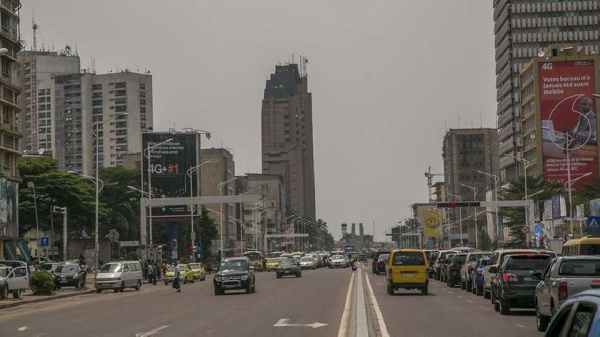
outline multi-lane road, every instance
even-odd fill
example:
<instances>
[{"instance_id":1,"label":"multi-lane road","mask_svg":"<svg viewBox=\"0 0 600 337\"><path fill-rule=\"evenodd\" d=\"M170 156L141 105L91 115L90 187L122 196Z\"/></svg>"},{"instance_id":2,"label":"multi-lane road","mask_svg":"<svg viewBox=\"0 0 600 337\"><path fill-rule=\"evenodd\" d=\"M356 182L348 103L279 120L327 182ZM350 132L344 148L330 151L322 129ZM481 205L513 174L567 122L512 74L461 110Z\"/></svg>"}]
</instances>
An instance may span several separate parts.
<instances>
[{"instance_id":1,"label":"multi-lane road","mask_svg":"<svg viewBox=\"0 0 600 337\"><path fill-rule=\"evenodd\" d=\"M0 336L376 336L380 335L399 336L542 336L535 328L535 317L532 311L514 311L510 316L502 316L494 310L488 301L457 288L452 289L437 281L431 281L429 295L425 297L416 291L400 291L394 297L385 293L385 276L371 275L370 268L366 267L353 272L349 269L321 269L304 271L301 278L276 279L273 273L257 273L257 291L253 295L235 291L222 296L214 296L211 277L204 282L182 285L182 293L176 293L169 285L144 285L139 293L132 290L121 293L104 292L45 302L28 304L0 311Z\"/></svg>"}]
</instances>

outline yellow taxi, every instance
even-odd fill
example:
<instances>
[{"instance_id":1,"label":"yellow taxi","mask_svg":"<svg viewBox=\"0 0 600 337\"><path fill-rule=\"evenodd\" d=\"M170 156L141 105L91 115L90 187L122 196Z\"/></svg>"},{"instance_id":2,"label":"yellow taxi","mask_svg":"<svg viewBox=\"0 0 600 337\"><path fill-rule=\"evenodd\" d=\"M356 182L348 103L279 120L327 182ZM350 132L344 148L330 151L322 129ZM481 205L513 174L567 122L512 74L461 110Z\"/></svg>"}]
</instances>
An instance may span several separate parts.
<instances>
[{"instance_id":1,"label":"yellow taxi","mask_svg":"<svg viewBox=\"0 0 600 337\"><path fill-rule=\"evenodd\" d=\"M268 271L272 271L277 270L278 267L281 260L281 258L267 258L266 263L266 270Z\"/></svg>"},{"instance_id":2,"label":"yellow taxi","mask_svg":"<svg viewBox=\"0 0 600 337\"><path fill-rule=\"evenodd\" d=\"M191 270L193 275L193 279L196 280L204 281L206 277L206 274L205 270L199 262L195 262L197 263L189 263L188 266L189 266Z\"/></svg>"},{"instance_id":3,"label":"yellow taxi","mask_svg":"<svg viewBox=\"0 0 600 337\"><path fill-rule=\"evenodd\" d=\"M180 272L180 281L185 284L189 282L194 283L194 275L189 265L187 264L179 264ZM175 275L175 266L169 266L165 272L164 283L166 285L173 282Z\"/></svg>"},{"instance_id":4,"label":"yellow taxi","mask_svg":"<svg viewBox=\"0 0 600 337\"><path fill-rule=\"evenodd\" d=\"M411 249L398 249L391 251L386 264L387 288L387 294L393 295L395 289L419 289L423 295L428 295L428 279L427 274L428 262L426 254L423 250Z\"/></svg>"}]
</instances>

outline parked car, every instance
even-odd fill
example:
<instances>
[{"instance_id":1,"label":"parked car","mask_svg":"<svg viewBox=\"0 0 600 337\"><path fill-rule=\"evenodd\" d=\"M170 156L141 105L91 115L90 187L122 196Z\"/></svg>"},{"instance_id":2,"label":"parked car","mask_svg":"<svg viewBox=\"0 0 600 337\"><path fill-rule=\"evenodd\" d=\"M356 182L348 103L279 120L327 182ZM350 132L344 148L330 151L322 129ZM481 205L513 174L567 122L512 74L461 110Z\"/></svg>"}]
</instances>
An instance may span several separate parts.
<instances>
[{"instance_id":1,"label":"parked car","mask_svg":"<svg viewBox=\"0 0 600 337\"><path fill-rule=\"evenodd\" d=\"M440 257L441 261L438 259L439 268L440 276L440 281L447 283L447 271L452 259L452 258L458 253L454 251L450 251L450 252Z\"/></svg>"},{"instance_id":2,"label":"parked car","mask_svg":"<svg viewBox=\"0 0 600 337\"><path fill-rule=\"evenodd\" d=\"M596 290L587 290L569 298L558 310L550 323L546 331L545 336L549 337L562 336L600 336L600 291Z\"/></svg>"},{"instance_id":3,"label":"parked car","mask_svg":"<svg viewBox=\"0 0 600 337\"><path fill-rule=\"evenodd\" d=\"M445 277L447 286L452 287L460 281L460 272L461 268L465 263L467 254L463 253L459 253L451 257L450 263L446 267L446 275Z\"/></svg>"},{"instance_id":4,"label":"parked car","mask_svg":"<svg viewBox=\"0 0 600 337\"><path fill-rule=\"evenodd\" d=\"M99 293L107 289L113 289L114 292L123 292L125 288L133 288L137 291L141 290L143 275L141 265L139 261L121 261L119 262L113 262L104 264L100 269L95 279L94 286L97 293Z\"/></svg>"},{"instance_id":5,"label":"parked car","mask_svg":"<svg viewBox=\"0 0 600 337\"><path fill-rule=\"evenodd\" d=\"M491 298L491 303L494 304L495 302L495 298L493 298L494 290L493 292L492 283L496 276L494 273L490 273L490 268L494 267L498 268L505 256L513 254L524 254L528 253L539 254L540 251L532 249L498 249L491 253L489 264L486 267L483 273L484 289L484 298Z\"/></svg>"},{"instance_id":6,"label":"parked car","mask_svg":"<svg viewBox=\"0 0 600 337\"><path fill-rule=\"evenodd\" d=\"M380 254L378 259L376 262L376 267L375 274L379 275L381 273L385 273L386 271L386 265L389 254Z\"/></svg>"},{"instance_id":7,"label":"parked car","mask_svg":"<svg viewBox=\"0 0 600 337\"><path fill-rule=\"evenodd\" d=\"M472 292L477 296L483 295L483 274L485 267L489 264L490 258L488 257L481 257L477 262L472 272Z\"/></svg>"},{"instance_id":8,"label":"parked car","mask_svg":"<svg viewBox=\"0 0 600 337\"><path fill-rule=\"evenodd\" d=\"M391 251L384 250L381 250L374 252L372 258L372 272L373 274L377 274L377 263L381 254L389 254L390 252Z\"/></svg>"},{"instance_id":9,"label":"parked car","mask_svg":"<svg viewBox=\"0 0 600 337\"><path fill-rule=\"evenodd\" d=\"M11 292L14 299L20 298L21 292L30 288L29 278L30 274L26 264L15 267L15 268L2 264L0 267L0 299L6 299Z\"/></svg>"},{"instance_id":10,"label":"parked car","mask_svg":"<svg viewBox=\"0 0 600 337\"><path fill-rule=\"evenodd\" d=\"M393 295L395 290L400 288L405 289L419 289L424 296L428 294L428 281L427 273L428 263L426 255L423 250L409 249L398 249L392 251L389 256L386 266L387 269L386 274L387 280L386 285L388 294Z\"/></svg>"},{"instance_id":11,"label":"parked car","mask_svg":"<svg viewBox=\"0 0 600 337\"><path fill-rule=\"evenodd\" d=\"M469 291L472 291L472 282L473 284L472 276L475 266L480 258L485 257L489 257L490 252L473 251L467 254L466 260L462 267L461 266L460 275L461 289Z\"/></svg>"},{"instance_id":12,"label":"parked car","mask_svg":"<svg viewBox=\"0 0 600 337\"><path fill-rule=\"evenodd\" d=\"M570 256L566 257L559 257L553 260L544 272L542 276L542 281L537 284L535 295L536 318L538 331L545 331L552 316L554 316L559 307L570 297L583 291L596 288L600 288L600 256Z\"/></svg>"},{"instance_id":13,"label":"parked car","mask_svg":"<svg viewBox=\"0 0 600 337\"><path fill-rule=\"evenodd\" d=\"M448 255L452 255L456 254L456 252L451 250L441 250L443 251L439 251L437 258L433 266L433 271L435 280L444 281L442 276L444 276L442 272L444 262L446 259Z\"/></svg>"},{"instance_id":14,"label":"parked car","mask_svg":"<svg viewBox=\"0 0 600 337\"><path fill-rule=\"evenodd\" d=\"M55 288L59 289L65 286L73 286L77 289L81 289L84 288L87 274L86 270L78 264L68 263L62 263L58 266L57 266L54 273L55 277Z\"/></svg>"},{"instance_id":15,"label":"parked car","mask_svg":"<svg viewBox=\"0 0 600 337\"><path fill-rule=\"evenodd\" d=\"M255 278L254 267L251 267L247 258L243 257L236 258L228 258L221 261L219 268L213 279L214 291L215 296L224 294L226 290L244 290L249 294L255 292L256 288L256 282Z\"/></svg>"},{"instance_id":16,"label":"parked car","mask_svg":"<svg viewBox=\"0 0 600 337\"><path fill-rule=\"evenodd\" d=\"M53 274L55 270L60 264L59 262L44 262L39 265L39 270L46 270L51 273Z\"/></svg>"},{"instance_id":17,"label":"parked car","mask_svg":"<svg viewBox=\"0 0 600 337\"><path fill-rule=\"evenodd\" d=\"M551 260L551 256L544 254L528 254L516 254L508 255L502 262L499 267L491 267L490 272L497 275L493 282L492 287L495 290L492 296L495 300L494 305L494 309L504 315L508 315L512 307L523 308L535 308L535 295L536 287L541 279L541 274L547 267Z\"/></svg>"},{"instance_id":18,"label":"parked car","mask_svg":"<svg viewBox=\"0 0 600 337\"><path fill-rule=\"evenodd\" d=\"M434 266L436 261L440 254L440 251L438 250L433 250L435 251L431 251L428 257L428 262L429 266L428 271L428 277L431 279L435 278L435 273Z\"/></svg>"},{"instance_id":19,"label":"parked car","mask_svg":"<svg viewBox=\"0 0 600 337\"><path fill-rule=\"evenodd\" d=\"M294 259L283 259L279 264L276 271L276 278L281 278L284 276L292 276L301 277L302 273L302 269L298 263L296 263Z\"/></svg>"}]
</instances>

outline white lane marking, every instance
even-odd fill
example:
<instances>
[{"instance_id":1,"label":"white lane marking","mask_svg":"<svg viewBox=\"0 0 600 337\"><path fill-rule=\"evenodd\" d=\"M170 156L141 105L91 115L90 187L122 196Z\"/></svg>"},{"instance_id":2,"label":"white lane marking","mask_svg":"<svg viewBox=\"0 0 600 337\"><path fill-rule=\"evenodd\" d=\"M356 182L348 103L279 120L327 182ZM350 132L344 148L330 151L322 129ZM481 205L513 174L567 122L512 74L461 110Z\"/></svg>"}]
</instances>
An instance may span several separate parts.
<instances>
[{"instance_id":1,"label":"white lane marking","mask_svg":"<svg viewBox=\"0 0 600 337\"><path fill-rule=\"evenodd\" d=\"M469 303L473 303L473 301L469 300L466 301Z\"/></svg>"},{"instance_id":2,"label":"white lane marking","mask_svg":"<svg viewBox=\"0 0 600 337\"><path fill-rule=\"evenodd\" d=\"M522 325L517 323L513 323L516 324L514 325L520 328L524 328L526 327Z\"/></svg>"},{"instance_id":3,"label":"white lane marking","mask_svg":"<svg viewBox=\"0 0 600 337\"><path fill-rule=\"evenodd\" d=\"M162 330L169 327L168 325L163 325L165 326L162 326L150 331L141 333L136 333L136 337L143 337L152 336L157 334Z\"/></svg>"},{"instance_id":4,"label":"white lane marking","mask_svg":"<svg viewBox=\"0 0 600 337\"><path fill-rule=\"evenodd\" d=\"M447 293L452 294L455 292L450 291Z\"/></svg>"},{"instance_id":5,"label":"white lane marking","mask_svg":"<svg viewBox=\"0 0 600 337\"><path fill-rule=\"evenodd\" d=\"M356 336L369 336L367 321L366 305L363 286L362 275L362 271L359 270L357 275L357 286L356 290L357 294L357 299L356 303L357 307L356 314Z\"/></svg>"},{"instance_id":6,"label":"white lane marking","mask_svg":"<svg viewBox=\"0 0 600 337\"><path fill-rule=\"evenodd\" d=\"M328 324L316 322L311 324L292 324L288 323L290 319L289 318L285 318L283 319L279 319L277 323L273 325L276 327L311 327L314 329L328 325Z\"/></svg>"},{"instance_id":7,"label":"white lane marking","mask_svg":"<svg viewBox=\"0 0 600 337\"><path fill-rule=\"evenodd\" d=\"M16 330L20 331L24 331L28 329L28 326L23 326L21 327L20 327Z\"/></svg>"},{"instance_id":8,"label":"white lane marking","mask_svg":"<svg viewBox=\"0 0 600 337\"><path fill-rule=\"evenodd\" d=\"M367 287L369 291L369 295L371 299L373 310L375 311L380 331L381 337L389 337L389 334L381 312L379 307L370 282L367 278Z\"/></svg>"},{"instance_id":9,"label":"white lane marking","mask_svg":"<svg viewBox=\"0 0 600 337\"><path fill-rule=\"evenodd\" d=\"M458 298L462 298L462 296L461 295L457 295Z\"/></svg>"},{"instance_id":10,"label":"white lane marking","mask_svg":"<svg viewBox=\"0 0 600 337\"><path fill-rule=\"evenodd\" d=\"M483 310L487 310L489 308L487 307L480 306L479 308Z\"/></svg>"},{"instance_id":11,"label":"white lane marking","mask_svg":"<svg viewBox=\"0 0 600 337\"><path fill-rule=\"evenodd\" d=\"M354 278L354 274L353 272L351 278L347 293L345 305L340 325L340 329L338 333L338 337L345 337L347 334L349 314L352 299L351 297L353 286Z\"/></svg>"}]
</instances>

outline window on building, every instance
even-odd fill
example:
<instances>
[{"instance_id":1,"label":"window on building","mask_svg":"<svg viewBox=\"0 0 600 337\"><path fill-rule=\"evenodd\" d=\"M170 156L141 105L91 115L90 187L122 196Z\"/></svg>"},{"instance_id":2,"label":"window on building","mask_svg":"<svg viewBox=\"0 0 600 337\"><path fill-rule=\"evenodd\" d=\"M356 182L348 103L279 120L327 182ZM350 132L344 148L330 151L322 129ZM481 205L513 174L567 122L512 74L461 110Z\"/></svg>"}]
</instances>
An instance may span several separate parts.
<instances>
[{"instance_id":1,"label":"window on building","mask_svg":"<svg viewBox=\"0 0 600 337\"><path fill-rule=\"evenodd\" d=\"M92 86L92 90L102 90L102 84L95 84Z\"/></svg>"},{"instance_id":2,"label":"window on building","mask_svg":"<svg viewBox=\"0 0 600 337\"><path fill-rule=\"evenodd\" d=\"M139 88L141 89L145 89L146 87L144 83L140 83Z\"/></svg>"},{"instance_id":3,"label":"window on building","mask_svg":"<svg viewBox=\"0 0 600 337\"><path fill-rule=\"evenodd\" d=\"M115 84L115 88L126 88L126 82L118 82L116 83Z\"/></svg>"}]
</instances>

